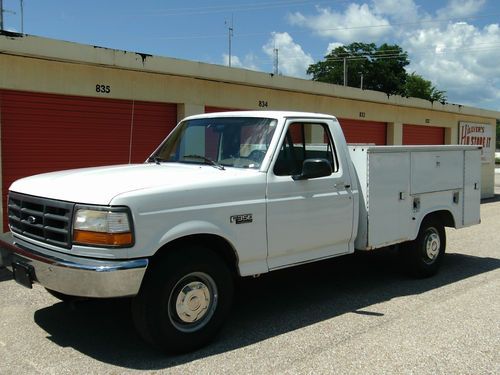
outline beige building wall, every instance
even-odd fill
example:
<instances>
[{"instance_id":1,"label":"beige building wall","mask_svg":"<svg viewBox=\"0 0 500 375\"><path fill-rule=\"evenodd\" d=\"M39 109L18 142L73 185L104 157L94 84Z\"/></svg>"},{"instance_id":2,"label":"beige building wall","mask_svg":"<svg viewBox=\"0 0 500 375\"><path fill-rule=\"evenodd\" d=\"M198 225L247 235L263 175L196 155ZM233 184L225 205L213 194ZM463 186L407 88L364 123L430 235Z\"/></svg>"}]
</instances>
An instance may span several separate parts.
<instances>
[{"instance_id":1,"label":"beige building wall","mask_svg":"<svg viewBox=\"0 0 500 375\"><path fill-rule=\"evenodd\" d=\"M146 55L27 36L16 38L0 36L0 89L5 89L119 99L131 99L157 102L176 103L178 119L194 114L203 113L206 106L256 110L260 109L309 111L332 114L338 117L383 122L387 122L387 144L402 145L404 124L445 127L445 141L449 144L458 144L458 129L460 120L491 125L495 130L496 118L500 118L499 112L448 104L432 103L419 99L388 96L383 93L304 80L214 65ZM482 164L482 197L494 196L494 157L492 163ZM96 92L96 85L106 85L110 87L110 93Z\"/></svg>"}]
</instances>

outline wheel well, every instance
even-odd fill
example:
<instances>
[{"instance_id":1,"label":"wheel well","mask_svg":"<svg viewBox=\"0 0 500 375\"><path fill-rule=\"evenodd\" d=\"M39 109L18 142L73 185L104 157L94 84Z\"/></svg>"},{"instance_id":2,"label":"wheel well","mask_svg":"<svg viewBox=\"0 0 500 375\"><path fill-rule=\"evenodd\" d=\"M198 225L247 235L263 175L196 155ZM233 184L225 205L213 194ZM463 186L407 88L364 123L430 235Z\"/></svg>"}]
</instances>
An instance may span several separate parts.
<instances>
[{"instance_id":1,"label":"wheel well","mask_svg":"<svg viewBox=\"0 0 500 375\"><path fill-rule=\"evenodd\" d=\"M219 236L210 234L196 234L177 239L165 245L156 252L152 259L154 261L155 258L159 257L169 251L174 251L179 248L197 245L202 245L210 249L219 255L227 265L233 276L239 276L238 260L236 252L230 243L225 239Z\"/></svg>"},{"instance_id":2,"label":"wheel well","mask_svg":"<svg viewBox=\"0 0 500 375\"><path fill-rule=\"evenodd\" d=\"M437 220L442 223L446 227L455 227L455 223L454 218L450 211L444 210L440 210L442 211L437 211L427 214L422 221L433 219Z\"/></svg>"}]
</instances>

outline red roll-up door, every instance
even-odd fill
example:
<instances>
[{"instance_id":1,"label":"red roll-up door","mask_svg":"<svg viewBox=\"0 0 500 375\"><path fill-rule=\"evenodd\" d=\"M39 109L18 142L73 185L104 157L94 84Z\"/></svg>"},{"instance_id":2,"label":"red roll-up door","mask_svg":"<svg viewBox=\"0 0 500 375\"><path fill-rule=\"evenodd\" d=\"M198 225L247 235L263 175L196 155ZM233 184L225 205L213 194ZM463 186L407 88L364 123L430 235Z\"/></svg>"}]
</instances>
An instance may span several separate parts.
<instances>
[{"instance_id":1,"label":"red roll-up door","mask_svg":"<svg viewBox=\"0 0 500 375\"><path fill-rule=\"evenodd\" d=\"M6 195L12 182L25 176L52 171L75 168L135 162L143 162L172 129L176 123L177 109L175 104L156 103L136 101L94 98L4 90L0 90L0 112L2 139L2 185L4 208L4 230L7 230L6 209Z\"/></svg>"},{"instance_id":2,"label":"red roll-up door","mask_svg":"<svg viewBox=\"0 0 500 375\"><path fill-rule=\"evenodd\" d=\"M386 145L387 141L387 124L384 122L367 121L350 119L339 118L338 120L344 133L347 143L372 143L378 145Z\"/></svg>"},{"instance_id":3,"label":"red roll-up door","mask_svg":"<svg viewBox=\"0 0 500 375\"><path fill-rule=\"evenodd\" d=\"M440 145L444 144L445 130L443 127L423 126L404 124L403 127L403 145Z\"/></svg>"}]
</instances>

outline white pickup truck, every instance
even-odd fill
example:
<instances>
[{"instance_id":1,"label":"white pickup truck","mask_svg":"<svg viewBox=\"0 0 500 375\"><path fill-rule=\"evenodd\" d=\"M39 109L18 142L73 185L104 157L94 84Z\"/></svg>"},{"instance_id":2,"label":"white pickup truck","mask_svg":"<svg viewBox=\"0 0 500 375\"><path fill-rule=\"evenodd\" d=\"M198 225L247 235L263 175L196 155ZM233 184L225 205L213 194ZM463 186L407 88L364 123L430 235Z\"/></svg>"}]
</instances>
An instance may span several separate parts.
<instances>
[{"instance_id":1,"label":"white pickup truck","mask_svg":"<svg viewBox=\"0 0 500 375\"><path fill-rule=\"evenodd\" d=\"M11 270L16 281L30 288L35 281L62 300L75 296L100 298L133 297L132 312L137 328L145 339L169 352L185 352L204 345L217 333L230 311L235 279L351 253L357 250L370 250L398 244L412 272L418 276L430 276L438 271L445 249L445 226L457 228L480 223L480 148L473 146L426 146L422 147L347 145L336 117L321 114L293 112L253 111L207 114L188 117L179 124L144 164L111 166L56 172L24 178L13 183L8 195L8 217L11 237L0 242L3 263Z\"/></svg>"}]
</instances>

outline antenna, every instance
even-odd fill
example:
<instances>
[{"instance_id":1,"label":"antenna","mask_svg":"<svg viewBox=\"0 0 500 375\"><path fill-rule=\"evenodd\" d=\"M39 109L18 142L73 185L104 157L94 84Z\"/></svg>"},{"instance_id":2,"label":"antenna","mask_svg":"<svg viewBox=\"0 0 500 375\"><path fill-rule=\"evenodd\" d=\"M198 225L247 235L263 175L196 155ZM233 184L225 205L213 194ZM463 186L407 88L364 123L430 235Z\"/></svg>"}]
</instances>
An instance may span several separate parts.
<instances>
[{"instance_id":1,"label":"antenna","mask_svg":"<svg viewBox=\"0 0 500 375\"><path fill-rule=\"evenodd\" d=\"M273 35L274 40L273 57L273 74L277 76L278 74L279 76L279 50L276 45L276 35Z\"/></svg>"},{"instance_id":2,"label":"antenna","mask_svg":"<svg viewBox=\"0 0 500 375\"><path fill-rule=\"evenodd\" d=\"M24 34L24 0L20 0L20 4L21 22L21 34Z\"/></svg>"},{"instance_id":3,"label":"antenna","mask_svg":"<svg viewBox=\"0 0 500 375\"><path fill-rule=\"evenodd\" d=\"M3 0L0 0L0 31L3 31L3 12L4 14L3 5Z\"/></svg>"},{"instance_id":4,"label":"antenna","mask_svg":"<svg viewBox=\"0 0 500 375\"><path fill-rule=\"evenodd\" d=\"M273 50L274 54L274 73L275 75L279 75L279 49L275 47Z\"/></svg>"},{"instance_id":5,"label":"antenna","mask_svg":"<svg viewBox=\"0 0 500 375\"><path fill-rule=\"evenodd\" d=\"M228 27L228 35L229 51L229 55L228 66L231 67L231 61L232 55L231 57L232 52L231 50L232 44L233 30L234 32L233 25L233 13L231 16L231 23ZM224 23L227 24L227 21Z\"/></svg>"},{"instance_id":6,"label":"antenna","mask_svg":"<svg viewBox=\"0 0 500 375\"><path fill-rule=\"evenodd\" d=\"M3 0L0 0L0 31L4 31L4 13L8 13L15 14L17 13L14 11L4 9L3 4Z\"/></svg>"}]
</instances>

